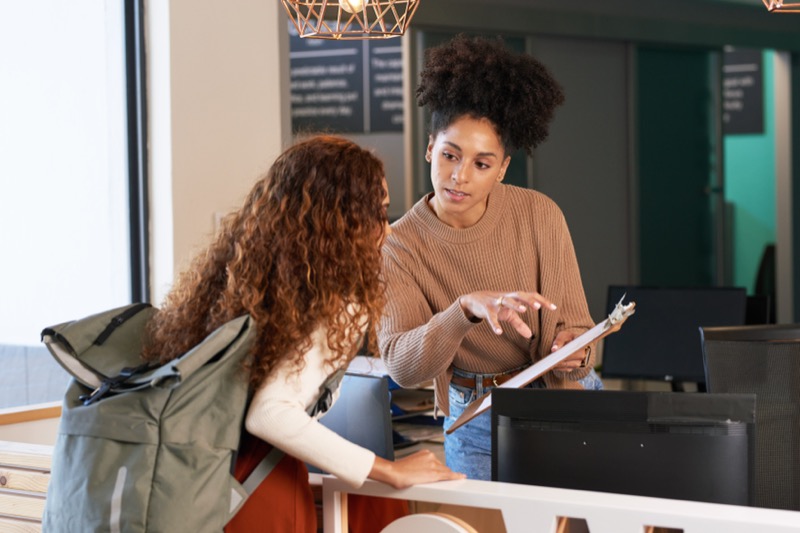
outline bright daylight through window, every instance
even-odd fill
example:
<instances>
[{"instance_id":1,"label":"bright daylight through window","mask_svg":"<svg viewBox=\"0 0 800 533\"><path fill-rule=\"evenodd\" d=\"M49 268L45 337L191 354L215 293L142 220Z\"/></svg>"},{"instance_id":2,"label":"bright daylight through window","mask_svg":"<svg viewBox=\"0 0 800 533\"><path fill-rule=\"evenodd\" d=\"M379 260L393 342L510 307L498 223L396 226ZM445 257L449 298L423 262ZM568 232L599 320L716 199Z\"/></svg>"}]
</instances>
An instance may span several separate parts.
<instances>
[{"instance_id":1,"label":"bright daylight through window","mask_svg":"<svg viewBox=\"0 0 800 533\"><path fill-rule=\"evenodd\" d=\"M129 224L126 131L124 16L122 1L60 0L0 2L0 189L0 246L3 258L0 277L0 408L59 400L69 379L39 341L42 328L130 302Z\"/></svg>"}]
</instances>

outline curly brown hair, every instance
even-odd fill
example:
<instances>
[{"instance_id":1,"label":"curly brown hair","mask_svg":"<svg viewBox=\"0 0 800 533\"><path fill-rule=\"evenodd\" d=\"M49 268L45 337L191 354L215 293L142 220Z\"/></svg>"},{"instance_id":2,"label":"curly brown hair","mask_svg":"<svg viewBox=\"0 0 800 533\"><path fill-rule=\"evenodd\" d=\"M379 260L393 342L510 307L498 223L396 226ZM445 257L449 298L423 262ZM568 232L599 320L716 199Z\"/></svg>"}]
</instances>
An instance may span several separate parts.
<instances>
[{"instance_id":1,"label":"curly brown hair","mask_svg":"<svg viewBox=\"0 0 800 533\"><path fill-rule=\"evenodd\" d=\"M315 136L295 144L278 157L265 176L254 185L242 208L226 216L212 245L195 257L190 267L181 274L149 326L144 359L164 363L186 352L223 323L247 313L257 326L257 335L245 365L252 386L259 386L281 360L290 359L298 370L303 367L303 353L311 346L311 333L321 325L327 327L327 339L333 355L329 363L339 367L356 354L365 324L377 324L384 304L384 287L380 277L380 245L387 217L383 202L386 195L383 164L377 157L349 140L333 136Z\"/></svg>"},{"instance_id":2,"label":"curly brown hair","mask_svg":"<svg viewBox=\"0 0 800 533\"><path fill-rule=\"evenodd\" d=\"M427 106L431 113L430 133L435 136L460 117L486 118L492 123L508 154L523 147L528 153L546 139L555 108L564 102L563 92L546 67L531 55L516 53L506 47L501 38L469 37L460 33L450 41L426 51L426 59L416 93L418 106Z\"/></svg>"}]
</instances>

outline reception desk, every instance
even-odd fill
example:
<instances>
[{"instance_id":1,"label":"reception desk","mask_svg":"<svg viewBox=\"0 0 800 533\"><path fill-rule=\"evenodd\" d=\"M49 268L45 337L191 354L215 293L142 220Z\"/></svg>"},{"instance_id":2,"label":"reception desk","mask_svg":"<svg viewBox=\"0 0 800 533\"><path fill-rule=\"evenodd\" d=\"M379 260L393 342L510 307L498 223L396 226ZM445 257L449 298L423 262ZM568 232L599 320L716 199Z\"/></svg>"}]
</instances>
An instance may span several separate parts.
<instances>
[{"instance_id":1,"label":"reception desk","mask_svg":"<svg viewBox=\"0 0 800 533\"><path fill-rule=\"evenodd\" d=\"M585 520L591 533L645 533L654 527L687 533L800 533L800 512L684 501L474 480L452 481L421 485L401 490L370 480L358 489L353 489L335 477L312 473L312 483L322 485L324 533L343 533L347 532L346 500L348 493L402 499L420 503L493 510L500 513L508 533L556 533L563 517ZM8 409L0 412L0 440L14 440L31 443L54 440L61 405L55 403L21 409ZM428 531L459 531L455 529L433 529ZM423 529L413 528L414 533L426 533ZM432 505L419 505L420 509Z\"/></svg>"},{"instance_id":2,"label":"reception desk","mask_svg":"<svg viewBox=\"0 0 800 533\"><path fill-rule=\"evenodd\" d=\"M585 520L591 533L644 533L657 527L687 533L800 533L800 512L633 496L474 480L451 481L422 485L400 490L393 489L387 485L369 480L359 489L353 489L337 478L325 476L321 479L323 496L323 521L325 533L347 533L346 500L348 493L500 510L508 533L556 533L561 516ZM428 531L459 531L455 529L441 528ZM425 533L417 528L415 533Z\"/></svg>"}]
</instances>

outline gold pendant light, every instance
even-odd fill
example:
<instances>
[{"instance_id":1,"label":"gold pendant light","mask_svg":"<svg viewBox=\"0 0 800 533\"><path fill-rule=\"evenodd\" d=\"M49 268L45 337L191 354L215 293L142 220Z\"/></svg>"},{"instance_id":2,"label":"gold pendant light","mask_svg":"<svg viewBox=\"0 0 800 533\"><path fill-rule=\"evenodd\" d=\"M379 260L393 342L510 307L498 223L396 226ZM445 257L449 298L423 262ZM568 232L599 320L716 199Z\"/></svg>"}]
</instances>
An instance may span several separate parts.
<instances>
[{"instance_id":1,"label":"gold pendant light","mask_svg":"<svg viewBox=\"0 0 800 533\"><path fill-rule=\"evenodd\" d=\"M762 0L762 1L769 12L774 13L800 13L800 3L794 2L788 3L781 0Z\"/></svg>"},{"instance_id":2,"label":"gold pendant light","mask_svg":"<svg viewBox=\"0 0 800 533\"><path fill-rule=\"evenodd\" d=\"M280 0L301 37L310 38L345 40L386 38L404 35L421 0Z\"/></svg>"}]
</instances>

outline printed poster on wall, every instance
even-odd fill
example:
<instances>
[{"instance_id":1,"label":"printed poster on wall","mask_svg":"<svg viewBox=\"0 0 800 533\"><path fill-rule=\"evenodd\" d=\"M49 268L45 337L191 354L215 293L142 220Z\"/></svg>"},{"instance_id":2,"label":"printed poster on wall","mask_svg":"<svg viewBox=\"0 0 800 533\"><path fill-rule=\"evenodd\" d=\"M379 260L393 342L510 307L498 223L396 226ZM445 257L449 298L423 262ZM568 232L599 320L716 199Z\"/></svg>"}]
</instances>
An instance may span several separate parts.
<instances>
[{"instance_id":1,"label":"printed poster on wall","mask_svg":"<svg viewBox=\"0 0 800 533\"><path fill-rule=\"evenodd\" d=\"M762 51L757 49L729 48L723 52L723 71L722 75L723 89L723 134L758 134L764 132L763 115L764 111L763 92L763 84Z\"/></svg>"},{"instance_id":2,"label":"printed poster on wall","mask_svg":"<svg viewBox=\"0 0 800 533\"><path fill-rule=\"evenodd\" d=\"M403 97L402 74L402 48L399 38L371 41L368 45L370 59L368 76L369 84L370 118L368 131L375 132L401 132L403 127Z\"/></svg>"},{"instance_id":3,"label":"printed poster on wall","mask_svg":"<svg viewBox=\"0 0 800 533\"><path fill-rule=\"evenodd\" d=\"M290 24L290 83L292 127L294 133L322 131L346 133L395 132L403 131L402 79L402 47L399 39L338 41L318 39L300 38L294 26Z\"/></svg>"}]
</instances>

